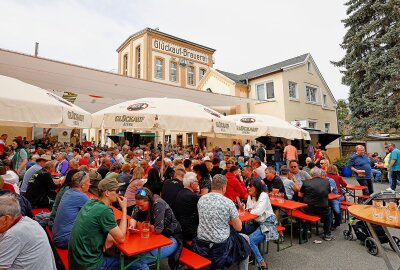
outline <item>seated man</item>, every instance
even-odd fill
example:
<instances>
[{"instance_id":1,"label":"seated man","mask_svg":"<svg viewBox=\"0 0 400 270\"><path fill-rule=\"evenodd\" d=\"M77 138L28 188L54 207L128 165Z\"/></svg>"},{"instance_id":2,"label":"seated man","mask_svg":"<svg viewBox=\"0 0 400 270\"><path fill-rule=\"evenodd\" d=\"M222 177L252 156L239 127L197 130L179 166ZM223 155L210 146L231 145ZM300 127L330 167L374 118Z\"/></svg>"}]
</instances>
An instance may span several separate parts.
<instances>
[{"instance_id":1,"label":"seated man","mask_svg":"<svg viewBox=\"0 0 400 270\"><path fill-rule=\"evenodd\" d=\"M199 222L197 206L200 197L199 192L199 185L196 174L192 172L187 172L183 178L183 182L184 188L178 192L175 203L175 207L174 212L182 228L183 237L185 241L191 241L197 234L197 230Z\"/></svg>"},{"instance_id":2,"label":"seated man","mask_svg":"<svg viewBox=\"0 0 400 270\"><path fill-rule=\"evenodd\" d=\"M209 258L212 262L212 266L217 268L228 267L235 263L239 263L239 269L248 269L248 260L250 251L249 240L248 236L239 233L242 229L242 223L238 216L238 212L233 202L224 196L227 185L227 180L225 176L218 174L213 177L211 192L202 196L198 202L199 220L199 224L197 233L197 237L193 239L192 247L193 251L204 257ZM230 229L229 222L231 222L233 230Z\"/></svg>"},{"instance_id":3,"label":"seated man","mask_svg":"<svg viewBox=\"0 0 400 270\"><path fill-rule=\"evenodd\" d=\"M227 182L227 186L226 191L224 195L235 203L237 202L237 198L242 199L247 199L248 195L244 180L241 174L240 167L235 165L230 168L230 170L225 175L228 181Z\"/></svg>"},{"instance_id":4,"label":"seated man","mask_svg":"<svg viewBox=\"0 0 400 270\"><path fill-rule=\"evenodd\" d=\"M71 182L71 189L67 190L64 194L59 205L54 222L52 230L53 233L52 238L55 245L59 248L68 248L68 242L74 222L80 210L86 203L89 199L85 193L88 192L89 187L90 183L89 174L83 171L77 173L73 175Z\"/></svg>"},{"instance_id":5,"label":"seated man","mask_svg":"<svg viewBox=\"0 0 400 270\"><path fill-rule=\"evenodd\" d=\"M277 176L274 168L272 167L268 167L265 169L265 173L266 177L263 180L268 189L268 192L273 193L279 193L277 192L284 194L284 198L287 199L287 195L286 194L284 185L281 179Z\"/></svg>"},{"instance_id":6,"label":"seated man","mask_svg":"<svg viewBox=\"0 0 400 270\"><path fill-rule=\"evenodd\" d=\"M53 181L51 174L54 170L54 165L55 165L53 161L49 161L45 163L43 168L37 172L33 174L29 181L27 189L25 196L31 204L32 208L46 208L50 209L51 205L50 200L54 200L56 196L55 190L59 187Z\"/></svg>"},{"instance_id":7,"label":"seated man","mask_svg":"<svg viewBox=\"0 0 400 270\"><path fill-rule=\"evenodd\" d=\"M118 180L111 178L101 180L98 186L99 196L98 200L89 200L80 211L73 226L68 245L68 254L69 268L80 270L115 269L119 267L119 257L107 256L102 252L111 247L113 242L124 243L127 226L127 214L126 198L120 197L117 192L118 186ZM113 212L110 206L117 200L122 210L122 217L118 226Z\"/></svg>"},{"instance_id":8,"label":"seated man","mask_svg":"<svg viewBox=\"0 0 400 270\"><path fill-rule=\"evenodd\" d=\"M172 179L168 179L164 181L161 194L162 199L164 199L168 204L175 214L175 203L177 195L184 187L182 182L185 174L187 172L183 169L177 169L174 174L174 178Z\"/></svg>"},{"instance_id":9,"label":"seated man","mask_svg":"<svg viewBox=\"0 0 400 270\"><path fill-rule=\"evenodd\" d=\"M52 250L45 232L39 224L28 217L24 217L21 215L20 208L18 201L13 194L5 194L0 196L0 269L20 269L35 270L40 269L57 270Z\"/></svg>"},{"instance_id":10,"label":"seated man","mask_svg":"<svg viewBox=\"0 0 400 270\"><path fill-rule=\"evenodd\" d=\"M292 200L294 196L294 194L296 194L300 191L300 187L299 186L296 178L291 176L289 168L285 165L282 165L280 169L281 172L280 177L283 183L285 188L285 192L288 200Z\"/></svg>"},{"instance_id":11,"label":"seated man","mask_svg":"<svg viewBox=\"0 0 400 270\"><path fill-rule=\"evenodd\" d=\"M334 239L331 234L331 212L328 205L328 194L332 191L328 180L321 178L321 170L317 167L315 167L310 171L312 179L304 181L299 193L299 197L303 199L304 203L308 204L308 206L300 209L307 214L320 216L323 223L324 229L323 240L330 241Z\"/></svg>"}]
</instances>

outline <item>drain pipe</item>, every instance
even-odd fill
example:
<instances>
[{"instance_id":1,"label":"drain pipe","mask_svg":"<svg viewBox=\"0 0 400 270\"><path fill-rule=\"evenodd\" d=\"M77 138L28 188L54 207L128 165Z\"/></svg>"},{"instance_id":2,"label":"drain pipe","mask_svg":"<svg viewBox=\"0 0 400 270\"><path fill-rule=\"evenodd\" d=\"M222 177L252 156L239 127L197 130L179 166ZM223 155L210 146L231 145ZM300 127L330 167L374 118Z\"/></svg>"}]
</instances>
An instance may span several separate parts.
<instances>
[{"instance_id":1,"label":"drain pipe","mask_svg":"<svg viewBox=\"0 0 400 270\"><path fill-rule=\"evenodd\" d=\"M249 89L250 91L249 87L250 89L249 81L246 77L246 83L248 87L247 96L247 98L250 98L249 91L250 93ZM247 106L247 112L249 115L250 111L250 104L248 101Z\"/></svg>"}]
</instances>

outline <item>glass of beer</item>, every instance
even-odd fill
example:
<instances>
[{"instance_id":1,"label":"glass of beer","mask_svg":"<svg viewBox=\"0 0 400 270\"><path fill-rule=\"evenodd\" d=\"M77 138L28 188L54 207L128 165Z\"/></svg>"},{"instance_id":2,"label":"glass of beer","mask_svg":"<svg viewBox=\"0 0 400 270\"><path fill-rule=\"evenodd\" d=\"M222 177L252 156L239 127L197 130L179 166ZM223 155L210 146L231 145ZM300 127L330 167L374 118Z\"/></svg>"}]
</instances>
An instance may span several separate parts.
<instances>
[{"instance_id":1,"label":"glass of beer","mask_svg":"<svg viewBox=\"0 0 400 270\"><path fill-rule=\"evenodd\" d=\"M359 176L365 177L363 176L367 175L365 174L365 170L359 170Z\"/></svg>"},{"instance_id":2,"label":"glass of beer","mask_svg":"<svg viewBox=\"0 0 400 270\"><path fill-rule=\"evenodd\" d=\"M149 238L150 236L150 222L146 221L144 222L142 222L141 238Z\"/></svg>"}]
</instances>

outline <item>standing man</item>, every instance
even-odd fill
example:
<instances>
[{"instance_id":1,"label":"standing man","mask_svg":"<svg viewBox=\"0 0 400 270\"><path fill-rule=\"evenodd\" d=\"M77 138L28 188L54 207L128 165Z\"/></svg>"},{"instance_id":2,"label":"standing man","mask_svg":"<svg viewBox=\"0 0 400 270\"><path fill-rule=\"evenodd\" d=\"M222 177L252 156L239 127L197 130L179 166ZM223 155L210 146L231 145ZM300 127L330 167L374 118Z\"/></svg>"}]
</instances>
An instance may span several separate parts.
<instances>
[{"instance_id":1,"label":"standing man","mask_svg":"<svg viewBox=\"0 0 400 270\"><path fill-rule=\"evenodd\" d=\"M0 197L0 269L20 269L33 270L42 269L55 270L57 269L51 248L45 232L39 224L28 217L22 217L20 210L20 206L17 199L13 194L5 194Z\"/></svg>"},{"instance_id":2,"label":"standing man","mask_svg":"<svg viewBox=\"0 0 400 270\"><path fill-rule=\"evenodd\" d=\"M276 142L274 152L274 157L275 167L276 171L280 172L280 167L284 164L283 159L283 151L281 142Z\"/></svg>"},{"instance_id":3,"label":"standing man","mask_svg":"<svg viewBox=\"0 0 400 270\"><path fill-rule=\"evenodd\" d=\"M112 246L113 240L117 243L124 243L127 226L127 204L126 198L119 196L117 192L118 186L118 180L111 178L101 180L98 186L99 196L99 200L91 200L84 205L80 211L74 223L68 245L68 254L69 268L78 270L117 269L119 266L119 257L107 256L102 252ZM122 210L122 217L118 226L113 212L111 208L112 203L118 202Z\"/></svg>"},{"instance_id":4,"label":"standing man","mask_svg":"<svg viewBox=\"0 0 400 270\"><path fill-rule=\"evenodd\" d=\"M240 149L240 145L235 142L237 141L233 141L233 145L232 149L234 153L234 155L237 161L238 161L238 159L241 153Z\"/></svg>"},{"instance_id":5,"label":"standing man","mask_svg":"<svg viewBox=\"0 0 400 270\"><path fill-rule=\"evenodd\" d=\"M364 189L363 192L364 195L369 195L373 193L372 173L371 170L370 161L368 157L365 153L365 148L361 145L357 145L356 148L356 153L352 155L348 163L348 167L350 167L352 171L356 173L356 179L360 185L369 187L367 188L369 189Z\"/></svg>"},{"instance_id":6,"label":"standing man","mask_svg":"<svg viewBox=\"0 0 400 270\"><path fill-rule=\"evenodd\" d=\"M249 240L248 236L239 233L242 229L242 222L240 221L238 212L233 202L224 196L227 186L227 178L220 174L218 174L213 177L211 192L201 197L198 203L199 220L199 224L197 232L197 237L193 239L192 248L198 254L211 260L212 266L217 268L228 267L234 263L239 263L239 270L248 269L248 260L250 251ZM229 221L230 223L234 230L230 229Z\"/></svg>"},{"instance_id":7,"label":"standing man","mask_svg":"<svg viewBox=\"0 0 400 270\"><path fill-rule=\"evenodd\" d=\"M397 181L400 181L400 149L396 148L394 143L388 143L387 145L390 152L390 160L388 168L388 170L391 175L392 182L391 185L391 191L395 191L397 185Z\"/></svg>"},{"instance_id":8,"label":"standing man","mask_svg":"<svg viewBox=\"0 0 400 270\"><path fill-rule=\"evenodd\" d=\"M292 145L292 144L291 140L288 140L287 143L288 145L284 148L283 155L283 159L286 160L286 164L289 165L289 161L294 160L298 160L298 155L296 147Z\"/></svg>"},{"instance_id":9,"label":"standing man","mask_svg":"<svg viewBox=\"0 0 400 270\"><path fill-rule=\"evenodd\" d=\"M251 156L251 151L252 151L251 149L250 140L248 140L247 139L246 144L244 147L244 156L246 162Z\"/></svg>"}]
</instances>

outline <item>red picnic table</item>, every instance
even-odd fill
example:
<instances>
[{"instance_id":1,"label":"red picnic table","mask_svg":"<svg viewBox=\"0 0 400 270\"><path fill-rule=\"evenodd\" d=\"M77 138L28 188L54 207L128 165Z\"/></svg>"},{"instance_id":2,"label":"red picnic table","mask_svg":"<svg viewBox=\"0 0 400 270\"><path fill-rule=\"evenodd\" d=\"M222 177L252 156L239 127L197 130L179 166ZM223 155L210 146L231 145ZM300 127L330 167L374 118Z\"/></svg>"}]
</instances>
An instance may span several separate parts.
<instances>
[{"instance_id":1,"label":"red picnic table","mask_svg":"<svg viewBox=\"0 0 400 270\"><path fill-rule=\"evenodd\" d=\"M369 188L366 186L356 185L352 184L348 184L346 187L346 188L349 192L350 196L352 196L355 203L356 199L356 191L359 190L363 190Z\"/></svg>"},{"instance_id":2,"label":"red picnic table","mask_svg":"<svg viewBox=\"0 0 400 270\"><path fill-rule=\"evenodd\" d=\"M284 249L290 247L293 245L293 220L292 215L293 211L294 211L307 206L307 204L289 200L283 200L283 202L281 203L277 201L279 200L271 200L271 205L273 206L287 211L288 215L288 219L290 220L290 245L282 249Z\"/></svg>"},{"instance_id":3,"label":"red picnic table","mask_svg":"<svg viewBox=\"0 0 400 270\"><path fill-rule=\"evenodd\" d=\"M120 269L123 270L127 269L134 263L141 259L146 258L152 258L156 260L156 269L160 270L160 248L168 245L172 244L172 240L166 237L161 234L157 234L153 232L150 232L150 238L141 238L141 231L133 232L128 229L124 243L119 244L115 242L115 246L121 251L120 260ZM134 257L136 258L125 266L125 256L130 257ZM147 252L154 250L157 249L157 255L153 255Z\"/></svg>"}]
</instances>

